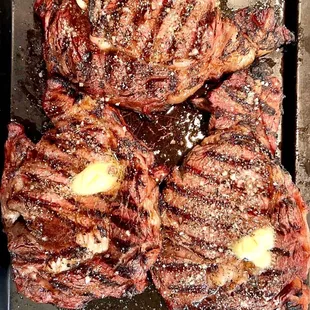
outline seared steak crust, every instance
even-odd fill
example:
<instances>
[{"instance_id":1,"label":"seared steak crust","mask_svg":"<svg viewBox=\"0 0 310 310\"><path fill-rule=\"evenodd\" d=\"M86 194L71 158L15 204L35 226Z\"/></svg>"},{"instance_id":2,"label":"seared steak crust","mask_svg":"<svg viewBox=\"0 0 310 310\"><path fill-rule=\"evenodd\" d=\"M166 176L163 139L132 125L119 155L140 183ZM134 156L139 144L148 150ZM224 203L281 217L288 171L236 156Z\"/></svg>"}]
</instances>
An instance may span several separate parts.
<instances>
[{"instance_id":1,"label":"seared steak crust","mask_svg":"<svg viewBox=\"0 0 310 310\"><path fill-rule=\"evenodd\" d=\"M277 148L277 133L282 112L281 106L283 95L281 84L279 80L275 77L270 76L269 70L262 63L260 66L254 67L250 70L242 71L233 74L226 80L216 88L205 96L196 98L191 101L199 108L211 112L211 118L209 124L210 131L229 128L241 122L250 126L256 130L258 123L264 131L262 133L270 143L270 151L274 154Z\"/></svg>"},{"instance_id":2,"label":"seared steak crust","mask_svg":"<svg viewBox=\"0 0 310 310\"><path fill-rule=\"evenodd\" d=\"M221 15L213 0L207 1L152 1L131 0L127 1L89 1L87 9L83 11L74 0L36 0L35 9L42 19L45 31L45 58L50 74L61 74L74 83L78 83L83 90L93 96L106 96L109 102L144 113L165 109L168 105L182 102L200 88L206 80L219 78L223 73L232 72L248 66L257 57L267 53L283 44L291 41L293 37L286 28L277 26L274 10L270 8L249 10L245 9L236 12L229 18Z\"/></svg>"},{"instance_id":3,"label":"seared steak crust","mask_svg":"<svg viewBox=\"0 0 310 310\"><path fill-rule=\"evenodd\" d=\"M159 190L152 171L154 167L154 158L145 145L133 137L119 113L109 106L101 105L78 93L75 88L69 88L61 80L50 80L44 103L44 109L55 125L53 129L47 131L36 146L26 138L22 127L14 122L9 127L9 138L6 144L6 164L2 182L1 195L2 215L8 237L15 281L19 292L37 302L52 303L60 307L71 308L79 308L92 299L110 296L117 297L142 292L147 284L146 273L157 258L160 247L160 220L157 207ZM81 196L73 193L70 186L72 178L92 162L100 162L108 154L112 154L125 169L122 183L116 193Z\"/></svg>"},{"instance_id":4,"label":"seared steak crust","mask_svg":"<svg viewBox=\"0 0 310 310\"><path fill-rule=\"evenodd\" d=\"M160 202L162 218L163 236L163 250L156 264L152 269L152 274L155 284L171 309L245 309L307 309L309 302L309 288L302 283L307 277L310 254L309 232L306 217L308 210L290 176L280 165L272 154L274 150L274 141L270 141L265 129L272 128L276 133L279 121L281 96L278 88L275 94L271 91L271 101L266 100L275 110L275 120L265 118L264 111L257 112L262 118L255 123L256 111L251 109L254 97L262 98L266 92L260 87L254 87L252 96L245 95L244 89L250 80L251 87L258 85L247 71L236 74L210 95L211 107L215 112L211 126L214 132L191 151L180 167L176 167L167 179ZM270 268L260 269L249 261L239 259L233 254L232 245L243 237L251 235L255 230L271 226L275 232L275 245L271 251L272 261ZM242 104L229 96L229 87L237 89L235 98L243 98ZM234 112L216 114L217 110L222 109L229 112L229 106ZM236 119L231 118L238 107L240 114L235 113ZM278 83L275 79L271 78L269 82ZM252 117L254 122L247 122ZM245 107L249 107L249 113Z\"/></svg>"}]
</instances>

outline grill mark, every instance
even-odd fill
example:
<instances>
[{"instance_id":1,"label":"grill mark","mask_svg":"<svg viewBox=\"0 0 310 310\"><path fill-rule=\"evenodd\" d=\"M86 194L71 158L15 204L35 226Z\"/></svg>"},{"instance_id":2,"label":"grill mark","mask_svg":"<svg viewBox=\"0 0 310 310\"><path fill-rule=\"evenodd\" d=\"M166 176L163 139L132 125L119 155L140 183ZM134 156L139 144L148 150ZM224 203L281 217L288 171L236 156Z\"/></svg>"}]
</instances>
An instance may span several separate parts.
<instances>
[{"instance_id":1,"label":"grill mark","mask_svg":"<svg viewBox=\"0 0 310 310\"><path fill-rule=\"evenodd\" d=\"M85 253L86 253L86 248L84 248L80 246L76 246L74 247L67 248L63 250L62 250L58 253L53 252L49 252L49 255L52 257L60 257L58 256L69 258L67 257L78 258Z\"/></svg>"},{"instance_id":2,"label":"grill mark","mask_svg":"<svg viewBox=\"0 0 310 310\"><path fill-rule=\"evenodd\" d=\"M132 277L135 272L134 268L132 267L121 265L117 267L116 270L121 277L128 279L132 279Z\"/></svg>"},{"instance_id":3,"label":"grill mark","mask_svg":"<svg viewBox=\"0 0 310 310\"><path fill-rule=\"evenodd\" d=\"M63 291L69 291L70 289L71 288L67 285L61 282L60 282L54 278L50 280L49 279L49 283L56 289Z\"/></svg>"},{"instance_id":4,"label":"grill mark","mask_svg":"<svg viewBox=\"0 0 310 310\"><path fill-rule=\"evenodd\" d=\"M140 0L136 1L134 1L134 4L132 3L128 0L125 1L128 2L125 8L125 5L121 9L127 8L126 9L130 10L130 14L132 14L132 16L130 22L126 21L126 24L124 24L124 18L128 18L127 13L129 13L122 10L118 22L117 29L114 29L114 35L116 38L117 44L121 45L123 47L128 47L128 45L132 42L133 34L134 33L137 26L137 23L134 22L135 18L137 18L138 12L141 3ZM131 11L135 10L135 12Z\"/></svg>"},{"instance_id":5,"label":"grill mark","mask_svg":"<svg viewBox=\"0 0 310 310\"><path fill-rule=\"evenodd\" d=\"M227 142L232 145L240 145L244 146L254 153L264 153L263 154L271 157L270 150L264 146L255 138L254 137L233 132L234 133L230 133L226 138L226 134L222 135L222 138L224 138L226 142ZM258 146L260 152L257 152L256 148Z\"/></svg>"},{"instance_id":6,"label":"grill mark","mask_svg":"<svg viewBox=\"0 0 310 310\"><path fill-rule=\"evenodd\" d=\"M72 173L67 170L69 170L73 171L75 173L78 171L73 166L71 162L64 161L59 159L60 158L52 158L46 154L39 152L38 151L36 158L37 161L41 161L42 162L47 163L50 168L60 174L66 178L70 178L72 177ZM66 170L61 168L64 167L68 169Z\"/></svg>"},{"instance_id":7,"label":"grill mark","mask_svg":"<svg viewBox=\"0 0 310 310\"><path fill-rule=\"evenodd\" d=\"M102 129L94 126L94 122L86 125L92 128L88 128L87 131L74 130L74 135L72 139L66 138L62 139L55 136L56 133L48 134L45 135L45 139L49 144L53 145L67 155L69 150L71 156L80 160L86 161L88 160L84 158L80 158L76 153L71 151L80 150L86 150L88 149L95 152L95 153L108 151L104 144L102 144L93 136L90 135L90 133L96 134L96 132L100 134L105 133ZM79 136L82 139L84 143L76 143L76 141L80 140L76 138L75 135ZM72 166L66 162L61 162L60 165L64 165L64 163L66 167L72 168ZM44 154L43 152L43 156L47 156ZM74 171L77 169L71 169Z\"/></svg>"},{"instance_id":8,"label":"grill mark","mask_svg":"<svg viewBox=\"0 0 310 310\"><path fill-rule=\"evenodd\" d=\"M175 215L176 215L183 218L184 219L189 220L200 223L200 224L204 224L206 223L206 219L199 217L195 216L192 214L181 209L168 204L165 200L164 204L164 208L169 211Z\"/></svg>"},{"instance_id":9,"label":"grill mark","mask_svg":"<svg viewBox=\"0 0 310 310\"><path fill-rule=\"evenodd\" d=\"M187 285L183 286L179 285L169 285L167 288L175 293L190 293L199 294L203 293L205 294L209 294L209 291L213 291L208 288L207 284L203 284L199 285Z\"/></svg>"},{"instance_id":10,"label":"grill mark","mask_svg":"<svg viewBox=\"0 0 310 310\"><path fill-rule=\"evenodd\" d=\"M124 205L124 206L130 210L134 211L134 212L138 213L141 218L146 219L149 217L149 212L147 210L139 208L130 198L129 202Z\"/></svg>"},{"instance_id":11,"label":"grill mark","mask_svg":"<svg viewBox=\"0 0 310 310\"><path fill-rule=\"evenodd\" d=\"M181 26L185 26L184 25L189 17L191 13L195 6L196 2L196 0L187 0L185 5L183 7L180 14Z\"/></svg>"},{"instance_id":12,"label":"grill mark","mask_svg":"<svg viewBox=\"0 0 310 310\"><path fill-rule=\"evenodd\" d=\"M63 196L59 196L71 205L75 207L75 212L77 212L82 215L89 216L96 218L102 220L100 219L106 218L108 214L96 209L91 209L85 208L85 206L80 202L76 200L73 196L68 198L68 197L64 198ZM62 185L64 184L52 181L47 181L38 177L38 176L28 172L25 174L29 177L31 177L32 181L38 182L40 184L44 185L45 190L46 189L54 189L54 185ZM56 194L60 194L56 192L58 191L52 191ZM51 203L51 205L55 205L53 204Z\"/></svg>"},{"instance_id":13,"label":"grill mark","mask_svg":"<svg viewBox=\"0 0 310 310\"><path fill-rule=\"evenodd\" d=\"M262 161L258 160L249 160L242 158L237 158L214 151L209 151L209 150L205 152L205 157L210 157L219 162L222 162L230 165L234 167L238 167L237 166L241 167L246 170L250 170L254 167L261 167L262 165ZM260 170L259 171L255 171L259 174L264 174L265 172Z\"/></svg>"},{"instance_id":14,"label":"grill mark","mask_svg":"<svg viewBox=\"0 0 310 310\"><path fill-rule=\"evenodd\" d=\"M112 75L112 71L115 64L116 60L114 56L116 56L115 52L108 52L110 53L105 53L105 56L104 71L105 76L103 80L107 81L105 82L107 83L111 82ZM103 86L104 88L104 85Z\"/></svg>"},{"instance_id":15,"label":"grill mark","mask_svg":"<svg viewBox=\"0 0 310 310\"><path fill-rule=\"evenodd\" d=\"M261 272L261 276L267 277L271 277L280 276L283 274L283 271L275 269L270 269L266 271L265 270L262 274Z\"/></svg>"},{"instance_id":16,"label":"grill mark","mask_svg":"<svg viewBox=\"0 0 310 310\"><path fill-rule=\"evenodd\" d=\"M191 248L191 251L193 251L200 256L205 259L208 258L199 253L196 252L192 247L193 245L203 249L212 249L212 251L217 251L218 253L220 248L221 250L221 254L225 252L229 251L228 247L221 245L219 245L213 242L208 242L204 239L198 237L188 236L191 240L191 242L190 243L184 242L182 242L182 244ZM167 226L163 224L162 226L165 231L165 237L169 239L170 239L170 235L179 237L179 231L173 227L171 226ZM173 239L172 242L173 244Z\"/></svg>"},{"instance_id":17,"label":"grill mark","mask_svg":"<svg viewBox=\"0 0 310 310\"><path fill-rule=\"evenodd\" d=\"M241 105L247 112L252 113L253 113L253 109L252 105L249 104L246 100L247 99L241 99L241 98L237 96L237 92L235 91L238 89L231 89L228 85L222 84L222 88L226 93L234 102L235 103ZM251 90L252 92L252 89Z\"/></svg>"},{"instance_id":18,"label":"grill mark","mask_svg":"<svg viewBox=\"0 0 310 310\"><path fill-rule=\"evenodd\" d=\"M168 13L166 10L171 8L173 4L173 0L163 0L161 10L158 17L157 18L152 30L151 35L149 40L145 42L145 48L143 52L142 53L142 57L145 58L149 58L151 54L154 43L155 40L162 25L164 20Z\"/></svg>"},{"instance_id":19,"label":"grill mark","mask_svg":"<svg viewBox=\"0 0 310 310\"><path fill-rule=\"evenodd\" d=\"M110 12L107 13L110 15L110 20L112 21L112 25L110 25L110 29L112 33L113 32L117 34L117 30L120 26L121 16L122 16L121 11L125 6L128 1L129 0L119 0L114 2L116 2L116 7L113 7L107 8Z\"/></svg>"},{"instance_id":20,"label":"grill mark","mask_svg":"<svg viewBox=\"0 0 310 310\"><path fill-rule=\"evenodd\" d=\"M112 215L110 218L111 222L115 225L120 229L123 230L128 231L133 234L137 236L141 235L140 234L140 232L138 229L138 223L130 219L126 219L121 216L122 215Z\"/></svg>"},{"instance_id":21,"label":"grill mark","mask_svg":"<svg viewBox=\"0 0 310 310\"><path fill-rule=\"evenodd\" d=\"M96 272L93 270L92 269L89 273L89 277L90 276L93 278L98 280L102 284L106 286L114 287L118 287L119 285L118 283L97 272Z\"/></svg>"},{"instance_id":22,"label":"grill mark","mask_svg":"<svg viewBox=\"0 0 310 310\"><path fill-rule=\"evenodd\" d=\"M259 103L261 110L262 111L266 114L270 116L274 116L276 115L276 111L273 107L269 105L265 102L260 100Z\"/></svg>"},{"instance_id":23,"label":"grill mark","mask_svg":"<svg viewBox=\"0 0 310 310\"><path fill-rule=\"evenodd\" d=\"M86 209L82 210L79 210L79 213L86 216L90 216L99 220L103 220L102 219L107 217L108 215L108 213L105 213L99 210L95 209ZM81 206L82 206L82 204L78 202L75 203Z\"/></svg>"},{"instance_id":24,"label":"grill mark","mask_svg":"<svg viewBox=\"0 0 310 310\"><path fill-rule=\"evenodd\" d=\"M42 185L45 187L43 188L49 189L53 187L54 185L57 186L65 186L62 182L58 182L50 180L44 179L43 180L40 176L30 172L25 172L24 175L28 178L30 182L35 183L39 183L37 184Z\"/></svg>"},{"instance_id":25,"label":"grill mark","mask_svg":"<svg viewBox=\"0 0 310 310\"><path fill-rule=\"evenodd\" d=\"M211 264L206 268L203 266L199 264L189 263L181 262L183 263L169 263L159 262L155 267L155 269L160 268L161 268L168 272L181 273L186 271L190 272L191 271L199 271L199 272L203 271L212 272L216 271L218 267L216 265L212 264Z\"/></svg>"},{"instance_id":26,"label":"grill mark","mask_svg":"<svg viewBox=\"0 0 310 310\"><path fill-rule=\"evenodd\" d=\"M79 130L75 133L79 136L85 141L86 146L96 153L100 152L100 153L108 151L108 150L103 143L102 145L95 137L90 135L89 133L91 132L95 135L97 131L100 134L104 133L103 132L103 130L99 128L93 127L90 129L89 127L86 132L82 131Z\"/></svg>"},{"instance_id":27,"label":"grill mark","mask_svg":"<svg viewBox=\"0 0 310 310\"><path fill-rule=\"evenodd\" d=\"M204 33L208 28L208 25L212 24L212 23L216 16L216 12L214 11L210 12L209 10L208 12L204 13L199 22L197 26L196 38L194 40L192 48L194 48L198 49L199 54L200 53L205 42L202 41Z\"/></svg>"},{"instance_id":28,"label":"grill mark","mask_svg":"<svg viewBox=\"0 0 310 310\"><path fill-rule=\"evenodd\" d=\"M115 246L115 247L119 249L121 253L125 254L126 253L131 249L129 248L136 246L136 244L131 242L130 240L126 240L120 239L116 237L115 237L111 239L111 241Z\"/></svg>"},{"instance_id":29,"label":"grill mark","mask_svg":"<svg viewBox=\"0 0 310 310\"><path fill-rule=\"evenodd\" d=\"M100 220L107 217L108 214L96 209L91 209L85 208L85 206L80 202L76 200L73 196L68 198L68 197L59 196L71 205L75 207L75 212L77 212L82 215L89 216L91 216ZM64 185L61 183L56 182L52 181L48 181L40 178L38 176L28 172L27 171L26 175L32 179L32 181L37 182L40 184L44 185L45 190L46 189L53 189L54 194L60 194L56 191L54 191L54 186L57 185Z\"/></svg>"},{"instance_id":30,"label":"grill mark","mask_svg":"<svg viewBox=\"0 0 310 310\"><path fill-rule=\"evenodd\" d=\"M66 153L66 151L77 148L79 145L75 143L74 144L75 139L71 139L65 138L65 139L57 137L57 132L53 130L54 131L48 131L44 136L44 140L48 142L49 142L49 144L53 145L57 148L61 150L62 152Z\"/></svg>"},{"instance_id":31,"label":"grill mark","mask_svg":"<svg viewBox=\"0 0 310 310\"><path fill-rule=\"evenodd\" d=\"M87 160L78 156L75 151L78 150L83 150L83 151L88 149L92 150L91 145L86 146L86 140L84 145L82 144L78 144L72 141L77 141L76 136L75 138L74 136L72 140L65 139L61 139L47 135L44 138L44 140L49 142L50 145L54 145L57 148L63 153L81 161L82 160L86 162ZM52 161L56 162L52 165L60 165L64 164L64 162L59 160L60 159L50 159L47 157L47 161ZM74 172L77 169L73 169L73 165L68 165L68 162L65 162L65 167L71 168ZM98 152L98 149L93 148L93 150ZM42 155L45 156L46 158L46 155Z\"/></svg>"},{"instance_id":32,"label":"grill mark","mask_svg":"<svg viewBox=\"0 0 310 310\"><path fill-rule=\"evenodd\" d=\"M44 200L40 197L36 198L28 196L28 192L19 192L12 197L12 200L18 200L16 201L22 202L26 204L29 204L41 207L48 211L48 213L52 214L53 217L58 219L66 224L71 227L74 231L78 229L83 230L83 227L70 219L63 217L58 213L50 208L54 207L58 209L62 208L60 204L57 203Z\"/></svg>"},{"instance_id":33,"label":"grill mark","mask_svg":"<svg viewBox=\"0 0 310 310\"><path fill-rule=\"evenodd\" d=\"M189 243L184 243L184 245L189 246L195 245L203 249L210 249L215 250L220 253L228 252L230 250L225 246L221 245L217 245L216 243L207 242L203 239L196 237L191 237L191 242ZM221 249L221 252L219 252L219 249Z\"/></svg>"},{"instance_id":34,"label":"grill mark","mask_svg":"<svg viewBox=\"0 0 310 310\"><path fill-rule=\"evenodd\" d=\"M217 120L225 118L235 123L235 125L238 121L242 120L242 125L246 125L252 128L254 127L255 129L256 125L253 119L249 118L249 115L245 113L235 113L233 114L226 110L224 110L220 108L216 108L216 111L214 111L213 117ZM274 132L270 130L271 129L266 126L266 124L261 123L267 136L277 137L277 132ZM264 146L259 142L258 143L260 147L260 148L264 154L268 155L270 154L270 150Z\"/></svg>"},{"instance_id":35,"label":"grill mark","mask_svg":"<svg viewBox=\"0 0 310 310\"><path fill-rule=\"evenodd\" d=\"M144 2L139 1L138 9L136 13L132 22L134 25L138 25L142 24L145 20L145 15L148 10L149 10L150 6L150 1Z\"/></svg>"},{"instance_id":36,"label":"grill mark","mask_svg":"<svg viewBox=\"0 0 310 310\"><path fill-rule=\"evenodd\" d=\"M25 256L25 254L21 255L13 253L12 256L14 264L22 262L23 264L26 263L40 264L44 264L46 261L46 259L34 257Z\"/></svg>"},{"instance_id":37,"label":"grill mark","mask_svg":"<svg viewBox=\"0 0 310 310\"><path fill-rule=\"evenodd\" d=\"M203 224L205 228L207 226L212 226L213 222L210 223L209 217L204 218L202 217L196 216L191 213L181 209L177 207L175 207L165 202L164 204L164 208L169 211L173 214L184 219L192 221L196 223ZM217 228L220 229L222 228L223 229L227 230L232 227L232 224L229 224L224 222L222 223L217 223Z\"/></svg>"},{"instance_id":38,"label":"grill mark","mask_svg":"<svg viewBox=\"0 0 310 310\"><path fill-rule=\"evenodd\" d=\"M212 184L219 185L223 183L222 181L217 178L218 176L219 175L214 175L208 174L203 171L198 169L198 168L190 166L189 165L187 162L183 167L182 165L182 172L188 173L204 178L208 183L206 184ZM245 188L239 187L236 182L232 182L232 180L230 180L230 186L232 191L236 192L244 193Z\"/></svg>"},{"instance_id":39,"label":"grill mark","mask_svg":"<svg viewBox=\"0 0 310 310\"><path fill-rule=\"evenodd\" d=\"M185 171L199 176L204 178L212 184L212 183L217 185L224 184L225 184L226 180L222 180L224 181L222 182L216 178L216 176L204 173L204 172L192 167L187 164L184 168ZM242 194L247 193L246 189L247 188L238 186L237 182L230 180L229 183L229 187L230 185L231 192L238 192ZM267 197L271 198L272 192L268 191L268 187L264 188L260 187L256 187L256 195L262 195L263 197ZM257 209L253 209L254 212ZM257 211L260 212L262 211Z\"/></svg>"},{"instance_id":40,"label":"grill mark","mask_svg":"<svg viewBox=\"0 0 310 310\"><path fill-rule=\"evenodd\" d=\"M271 252L276 254L280 256L289 257L291 256L289 251L279 248L273 248L271 251Z\"/></svg>"},{"instance_id":41,"label":"grill mark","mask_svg":"<svg viewBox=\"0 0 310 310\"><path fill-rule=\"evenodd\" d=\"M231 88L230 86L223 84L222 87L223 89L234 102L239 104L243 107L248 111L255 114L253 111L253 106L249 104L246 100L239 98L236 94L236 90ZM276 110L265 102L260 100L259 101L259 106L262 112L270 116L274 116L276 114Z\"/></svg>"},{"instance_id":42,"label":"grill mark","mask_svg":"<svg viewBox=\"0 0 310 310\"><path fill-rule=\"evenodd\" d=\"M125 138L123 138L118 141L118 147L116 151L115 151L118 156L119 159L130 160L130 162L134 156L135 158L134 152L138 151L144 154L149 154L149 151L146 146L145 146L139 142L134 140L130 140Z\"/></svg>"},{"instance_id":43,"label":"grill mark","mask_svg":"<svg viewBox=\"0 0 310 310\"><path fill-rule=\"evenodd\" d=\"M172 182L168 183L166 187L174 191L181 196L199 201L205 204L215 205L229 209L239 210L237 208L233 207L233 205L228 201L215 199L211 197L206 197L204 194L192 189L190 190L183 188L175 183Z\"/></svg>"}]
</instances>

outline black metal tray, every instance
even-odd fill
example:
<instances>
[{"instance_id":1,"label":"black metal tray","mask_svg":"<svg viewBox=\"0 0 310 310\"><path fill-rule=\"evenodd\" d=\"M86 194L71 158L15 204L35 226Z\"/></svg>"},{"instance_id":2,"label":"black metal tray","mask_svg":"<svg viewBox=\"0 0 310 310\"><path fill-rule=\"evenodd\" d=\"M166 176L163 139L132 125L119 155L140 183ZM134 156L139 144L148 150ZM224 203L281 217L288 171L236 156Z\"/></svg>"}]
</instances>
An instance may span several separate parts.
<instances>
[{"instance_id":1,"label":"black metal tray","mask_svg":"<svg viewBox=\"0 0 310 310\"><path fill-rule=\"evenodd\" d=\"M310 17L307 21L310 11L310 3L306 0L289 0L285 3L281 0L274 0L288 27L303 39L285 49L284 56L279 52L272 54L274 73L283 77L285 98L281 132L279 133L281 150L280 155L285 168L290 172L300 188L305 199L310 203L310 192L306 190L310 182L310 107L306 105L310 94L310 88L308 84L310 72L310 26ZM42 54L42 32L40 22L34 15L32 6L34 0L0 0L0 15L2 5L5 11L6 20L0 18L0 24L5 22L4 29L12 28L12 62L10 86L11 93L10 102L4 102L7 111L10 104L10 116L24 125L28 136L36 142L41 135L50 125L40 106L40 99L45 87L46 76ZM169 166L176 165L191 147L201 140L206 133L207 124L209 115L198 111L187 104L172 108L166 113L161 113L150 118L141 117L133 112L123 111L123 115L135 134L152 148L159 162L164 163ZM5 238L0 238L0 266L6 266L0 270L0 309L16 310L18 309L49 310L57 309L50 305L42 305L34 303L18 294L8 272L7 264L3 263L1 257L6 251L6 243ZM151 284L143 294L127 299L118 300L110 298L90 303L85 309L92 310L117 310L124 309L133 310L138 309L145 310L166 309L164 302ZM222 0L228 5L235 7L255 3L255 0ZM6 134L5 126L9 119L5 119L1 122L1 148ZM0 105L0 117L7 115ZM7 43L5 47L8 55L11 44ZM9 62L8 58L1 57L0 61ZM12 23L10 24L10 13L12 13ZM3 34L0 39L4 40ZM10 41L7 36L6 42ZM4 158L0 157L2 163ZM302 25L298 27L300 21ZM4 88L4 84L0 84Z\"/></svg>"}]
</instances>

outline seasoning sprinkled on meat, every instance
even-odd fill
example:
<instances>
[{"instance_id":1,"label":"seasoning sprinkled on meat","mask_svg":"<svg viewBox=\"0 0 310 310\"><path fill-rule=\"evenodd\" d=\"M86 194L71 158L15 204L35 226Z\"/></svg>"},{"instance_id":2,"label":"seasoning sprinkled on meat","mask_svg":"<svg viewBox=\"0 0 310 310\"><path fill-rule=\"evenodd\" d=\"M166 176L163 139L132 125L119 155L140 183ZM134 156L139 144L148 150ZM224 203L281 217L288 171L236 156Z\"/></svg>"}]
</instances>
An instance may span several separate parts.
<instances>
[{"instance_id":1,"label":"seasoning sprinkled on meat","mask_svg":"<svg viewBox=\"0 0 310 310\"><path fill-rule=\"evenodd\" d=\"M260 66L254 67L250 70L242 71L233 74L219 86L205 96L192 99L193 104L200 109L211 111L211 118L209 124L209 130L212 131L228 128L241 122L253 127L255 129L258 127L263 129L262 133L270 143L270 151L274 154L277 148L277 136L282 110L281 106L283 95L281 84L279 80L275 77L271 77L266 67L261 63Z\"/></svg>"},{"instance_id":2,"label":"seasoning sprinkled on meat","mask_svg":"<svg viewBox=\"0 0 310 310\"><path fill-rule=\"evenodd\" d=\"M48 80L48 87L43 106L55 127L47 131L39 142L35 145L26 138L22 126L15 123L9 124L9 136L6 146L6 160L1 189L1 199L2 215L8 237L8 245L12 258L14 279L19 292L37 302L50 303L66 308L79 308L92 299L101 298L108 296L119 297L142 292L147 285L146 274L157 258L161 243L158 204L159 189L155 180L160 171L154 164L154 157L144 144L134 138L117 110L104 104L96 103L59 79Z\"/></svg>"},{"instance_id":3,"label":"seasoning sprinkled on meat","mask_svg":"<svg viewBox=\"0 0 310 310\"><path fill-rule=\"evenodd\" d=\"M270 85L262 85L249 71L237 73L208 95L210 102L196 99L196 103L204 106L207 102L212 112L211 134L191 151L180 166L175 168L166 180L160 203L163 232L163 249L157 262L152 269L153 281L171 309L208 309L221 310L228 309L245 310L308 309L310 290L304 283L307 277L310 259L309 231L306 219L308 208L288 173L282 167L274 156L275 140L270 137L270 132L278 130L281 100L281 85L277 79L265 77ZM258 110L255 109L256 98L259 98ZM262 102L269 106L262 110Z\"/></svg>"},{"instance_id":4,"label":"seasoning sprinkled on meat","mask_svg":"<svg viewBox=\"0 0 310 310\"><path fill-rule=\"evenodd\" d=\"M285 27L277 25L274 8L243 9L232 13L230 18L223 16L213 0L142 1L138 0L116 1L36 0L35 9L42 19L45 32L45 58L49 74L61 74L78 85L86 92L94 97L105 96L110 104L115 104L147 114L151 112L165 109L171 104L181 103L198 90L206 80L217 79L225 73L234 72L250 65L255 59L291 41L294 37Z\"/></svg>"}]
</instances>

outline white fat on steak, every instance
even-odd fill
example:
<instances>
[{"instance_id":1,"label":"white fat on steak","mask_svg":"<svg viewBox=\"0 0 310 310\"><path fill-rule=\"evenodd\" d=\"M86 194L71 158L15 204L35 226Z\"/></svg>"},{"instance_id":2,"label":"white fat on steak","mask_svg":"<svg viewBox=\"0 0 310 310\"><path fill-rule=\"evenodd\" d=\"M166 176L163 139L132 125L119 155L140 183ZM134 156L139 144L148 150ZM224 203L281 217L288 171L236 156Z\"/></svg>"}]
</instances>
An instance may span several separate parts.
<instances>
[{"instance_id":1,"label":"white fat on steak","mask_svg":"<svg viewBox=\"0 0 310 310\"><path fill-rule=\"evenodd\" d=\"M112 49L113 49L113 45L109 43L109 42L102 38L92 36L91 34L90 36L90 40L93 44L97 45L100 50L105 51Z\"/></svg>"},{"instance_id":2,"label":"white fat on steak","mask_svg":"<svg viewBox=\"0 0 310 310\"><path fill-rule=\"evenodd\" d=\"M98 230L96 229L91 232L85 234L81 233L77 234L76 241L77 244L88 249L88 251L94 254L101 253L103 253L107 251L109 247L109 238L102 236L102 233Z\"/></svg>"}]
</instances>

